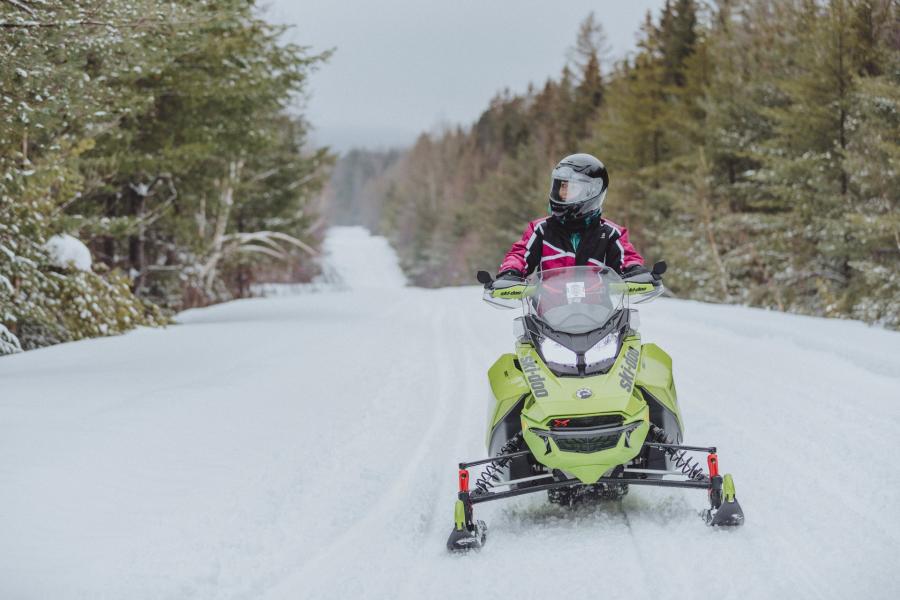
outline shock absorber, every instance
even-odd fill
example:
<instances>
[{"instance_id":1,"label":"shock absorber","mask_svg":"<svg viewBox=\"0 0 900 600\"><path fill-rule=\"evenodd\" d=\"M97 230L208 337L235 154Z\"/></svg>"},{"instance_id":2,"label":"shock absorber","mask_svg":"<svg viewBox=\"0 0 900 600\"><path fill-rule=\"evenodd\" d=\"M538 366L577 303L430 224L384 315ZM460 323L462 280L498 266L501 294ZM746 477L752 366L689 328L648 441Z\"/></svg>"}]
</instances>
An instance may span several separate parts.
<instances>
[{"instance_id":1,"label":"shock absorber","mask_svg":"<svg viewBox=\"0 0 900 600\"><path fill-rule=\"evenodd\" d=\"M674 448L662 448L672 461L675 469L680 469L683 474L692 480L700 482L708 482L710 478L704 471L699 461L692 456L688 456L686 450L678 450ZM668 436L663 429L655 425L651 425L650 433L655 443L675 445L676 441Z\"/></svg>"},{"instance_id":2,"label":"shock absorber","mask_svg":"<svg viewBox=\"0 0 900 600\"><path fill-rule=\"evenodd\" d=\"M494 460L486 465L474 484L473 495L485 494L497 484L501 479L500 475L511 459L503 456L519 449L523 434L519 432L512 437L502 446Z\"/></svg>"}]
</instances>

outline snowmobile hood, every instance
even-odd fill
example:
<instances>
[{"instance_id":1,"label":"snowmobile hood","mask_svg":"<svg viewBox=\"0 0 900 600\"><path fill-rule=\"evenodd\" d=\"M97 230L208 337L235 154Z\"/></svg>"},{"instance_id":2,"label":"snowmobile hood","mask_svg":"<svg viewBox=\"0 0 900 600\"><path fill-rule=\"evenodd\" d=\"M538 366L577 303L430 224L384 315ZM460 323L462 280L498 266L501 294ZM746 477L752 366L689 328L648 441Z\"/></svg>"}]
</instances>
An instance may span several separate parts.
<instances>
[{"instance_id":1,"label":"snowmobile hood","mask_svg":"<svg viewBox=\"0 0 900 600\"><path fill-rule=\"evenodd\" d=\"M625 338L620 352L613 366L607 373L585 376L557 376L547 367L534 347L527 343L521 343L516 347L520 366L535 400L522 411L531 422L544 423L552 417L604 413L618 413L624 416L635 416L646 404L633 394L635 377L640 360L641 348L639 336L630 336Z\"/></svg>"}]
</instances>

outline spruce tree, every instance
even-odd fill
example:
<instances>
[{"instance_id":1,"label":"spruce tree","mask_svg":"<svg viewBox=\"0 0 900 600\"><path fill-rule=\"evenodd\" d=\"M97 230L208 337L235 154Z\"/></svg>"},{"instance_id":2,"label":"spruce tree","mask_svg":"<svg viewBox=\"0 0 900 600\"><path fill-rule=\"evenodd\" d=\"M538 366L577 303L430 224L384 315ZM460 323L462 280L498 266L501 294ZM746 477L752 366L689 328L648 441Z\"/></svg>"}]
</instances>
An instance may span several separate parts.
<instances>
[{"instance_id":1,"label":"spruce tree","mask_svg":"<svg viewBox=\"0 0 900 600\"><path fill-rule=\"evenodd\" d=\"M303 120L284 116L296 93L303 91L308 72L326 57L278 41L282 30L260 19L253 2L228 0L200 3L174 3L161 0L94 0L79 2L17 0L0 4L0 290L0 336L5 350L120 332L134 326L165 321L147 298L173 310L189 303L204 303L246 293L254 273L286 272L316 250L319 222L312 205L331 157L324 151L308 151ZM52 236L66 232L89 243L95 260L91 273L53 265L42 245Z\"/></svg>"},{"instance_id":2,"label":"spruce tree","mask_svg":"<svg viewBox=\"0 0 900 600\"><path fill-rule=\"evenodd\" d=\"M650 259L664 258L671 262L666 284L675 294L703 300L735 302L815 314L852 316L897 327L900 316L895 298L900 249L897 219L897 163L898 17L896 3L885 0L834 0L826 4L809 0L775 3L764 0L716 0L707 19L699 19L697 3L688 0L669 0L656 19L648 14L636 54L599 78L602 101L587 124L578 119L594 104L581 68L573 71L571 59L559 78L523 96L503 95L496 99L469 133L430 138L427 150L417 147L400 162L409 165L440 157L442 170L470 174L462 179L439 175L433 187L438 214L392 211L392 225L386 228L413 271L422 268L430 285L465 281L451 265L490 267L546 202L546 174L560 155L575 150L591 152L606 162L612 177L604 215L628 226L637 247ZM422 186L408 186L409 170L388 175L390 197L402 198L405 206L417 206ZM405 250L412 231L425 232L420 259Z\"/></svg>"}]
</instances>

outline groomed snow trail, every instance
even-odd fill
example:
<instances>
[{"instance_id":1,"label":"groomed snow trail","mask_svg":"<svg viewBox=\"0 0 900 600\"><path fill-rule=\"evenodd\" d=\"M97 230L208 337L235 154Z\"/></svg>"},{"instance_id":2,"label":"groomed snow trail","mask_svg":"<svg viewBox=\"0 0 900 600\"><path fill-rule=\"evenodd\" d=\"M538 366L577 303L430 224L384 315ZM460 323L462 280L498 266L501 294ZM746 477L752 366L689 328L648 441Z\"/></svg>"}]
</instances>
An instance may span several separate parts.
<instances>
[{"instance_id":1,"label":"groomed snow trail","mask_svg":"<svg viewBox=\"0 0 900 600\"><path fill-rule=\"evenodd\" d=\"M357 228L333 229L327 243L331 263L344 282L343 290L239 301L182 314L176 327L69 344L0 359L0 598L220 599L497 599L581 596L636 599L895 598L899 594L900 482L894 459L900 426L900 335L851 322L807 318L746 308L662 300L641 309L643 340L657 342L673 356L688 443L717 445L723 469L733 473L748 523L738 531L712 530L697 517L706 495L692 490L633 489L622 503L566 509L550 505L539 494L475 507L490 528L488 544L480 553L450 557L443 548L452 523L457 461L482 457L488 387L485 372L498 355L512 350L511 312L497 311L481 303L478 287L425 290L407 287L386 242Z\"/></svg>"}]
</instances>

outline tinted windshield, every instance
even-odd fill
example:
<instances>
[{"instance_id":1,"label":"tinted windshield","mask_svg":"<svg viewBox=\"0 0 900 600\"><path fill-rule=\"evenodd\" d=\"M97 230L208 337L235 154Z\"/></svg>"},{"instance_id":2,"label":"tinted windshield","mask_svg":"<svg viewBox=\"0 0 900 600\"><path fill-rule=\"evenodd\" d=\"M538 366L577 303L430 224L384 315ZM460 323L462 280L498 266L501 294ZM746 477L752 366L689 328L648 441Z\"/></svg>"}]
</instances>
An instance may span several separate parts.
<instances>
[{"instance_id":1,"label":"tinted windshield","mask_svg":"<svg viewBox=\"0 0 900 600\"><path fill-rule=\"evenodd\" d=\"M601 327L624 306L626 286L620 276L610 268L603 266L578 266L546 270L531 276L528 281L534 286L534 290L525 303L526 311L540 319L553 329L564 333L581 334Z\"/></svg>"}]
</instances>

